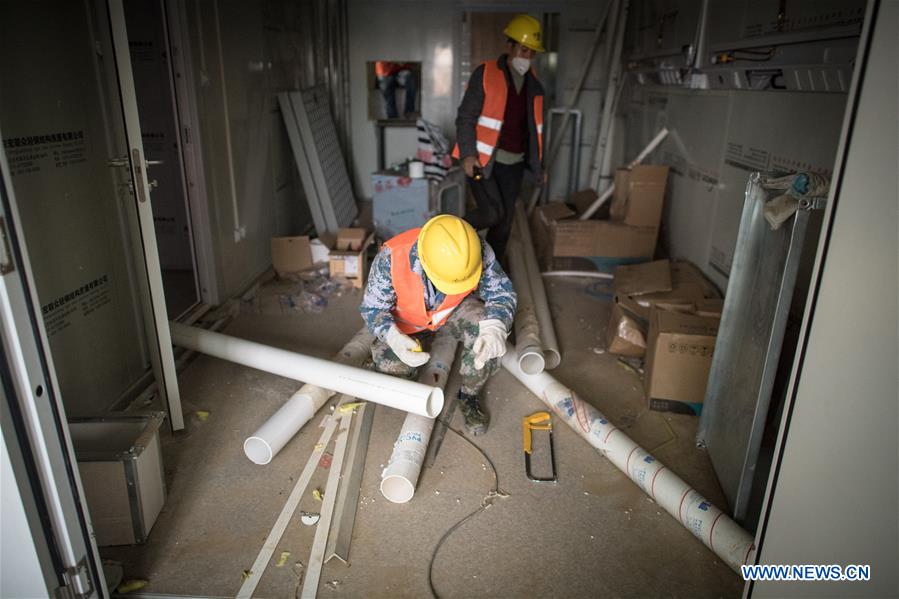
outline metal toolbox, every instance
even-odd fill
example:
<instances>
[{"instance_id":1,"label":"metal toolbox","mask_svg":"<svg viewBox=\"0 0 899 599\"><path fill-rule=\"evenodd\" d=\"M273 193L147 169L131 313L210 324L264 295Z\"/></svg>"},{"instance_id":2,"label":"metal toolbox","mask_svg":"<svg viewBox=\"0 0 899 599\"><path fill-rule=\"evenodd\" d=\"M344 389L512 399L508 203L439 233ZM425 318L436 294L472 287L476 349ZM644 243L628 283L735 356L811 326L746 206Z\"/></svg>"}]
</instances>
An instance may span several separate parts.
<instances>
[{"instance_id":1,"label":"metal toolbox","mask_svg":"<svg viewBox=\"0 0 899 599\"><path fill-rule=\"evenodd\" d=\"M93 418L74 418L69 420L69 427L97 543L102 546L144 543L164 504L166 493L159 429L165 417L163 412L146 415L110 415Z\"/></svg>"}]
</instances>

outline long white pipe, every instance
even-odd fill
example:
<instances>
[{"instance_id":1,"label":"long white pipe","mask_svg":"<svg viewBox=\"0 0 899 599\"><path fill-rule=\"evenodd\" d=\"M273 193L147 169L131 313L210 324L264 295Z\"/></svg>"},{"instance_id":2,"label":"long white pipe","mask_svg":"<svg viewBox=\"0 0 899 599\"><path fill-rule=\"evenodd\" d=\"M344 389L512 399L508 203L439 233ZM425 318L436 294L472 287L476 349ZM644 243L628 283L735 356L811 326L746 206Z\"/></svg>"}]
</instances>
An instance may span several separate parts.
<instances>
[{"instance_id":1,"label":"long white pipe","mask_svg":"<svg viewBox=\"0 0 899 599\"><path fill-rule=\"evenodd\" d=\"M738 572L742 564L749 563L755 549L752 536L729 517L616 427L601 413L547 373L528 375L521 371L510 347L502 361L504 367L533 393L547 404L553 412L603 455L733 569Z\"/></svg>"},{"instance_id":2,"label":"long white pipe","mask_svg":"<svg viewBox=\"0 0 899 599\"><path fill-rule=\"evenodd\" d=\"M262 465L269 463L278 453L335 393L334 391L306 383L288 399L284 405L244 442L243 448L246 455L252 462ZM346 345L334 356L333 362L351 366L360 366L370 354L371 344L374 338L367 327L362 327Z\"/></svg>"},{"instance_id":3,"label":"long white pipe","mask_svg":"<svg viewBox=\"0 0 899 599\"><path fill-rule=\"evenodd\" d=\"M610 280L614 280L614 275L610 273L605 273L592 271L559 270L561 271L545 271L541 273L543 277L575 277L594 278Z\"/></svg>"},{"instance_id":4,"label":"long white pipe","mask_svg":"<svg viewBox=\"0 0 899 599\"><path fill-rule=\"evenodd\" d=\"M551 314L549 307L545 288L537 261L530 229L524 209L521 204L516 204L516 218L525 264L531 299L537 319L539 328L541 345L543 350L546 369L554 369L561 363L561 356Z\"/></svg>"},{"instance_id":5,"label":"long white pipe","mask_svg":"<svg viewBox=\"0 0 899 599\"><path fill-rule=\"evenodd\" d=\"M533 302L519 236L515 235L509 242L507 254L510 268L510 274L517 296L517 305L514 323L516 346L515 354L522 370L530 374L534 374L543 371L545 364L544 352L540 337L540 328Z\"/></svg>"},{"instance_id":6,"label":"long white pipe","mask_svg":"<svg viewBox=\"0 0 899 599\"><path fill-rule=\"evenodd\" d=\"M442 409L444 399L442 389L420 383L333 362L189 326L170 321L173 343L205 354L289 378L302 381L354 397L382 404L397 409L430 417L436 417Z\"/></svg>"},{"instance_id":7,"label":"long white pipe","mask_svg":"<svg viewBox=\"0 0 899 599\"><path fill-rule=\"evenodd\" d=\"M659 132L641 152L638 156L627 165L629 169L641 164L644 159L662 143L669 133L668 128L662 128ZM615 187L612 183L603 194L598 197L584 213L578 219L585 220L589 218L614 194Z\"/></svg>"},{"instance_id":8,"label":"long white pipe","mask_svg":"<svg viewBox=\"0 0 899 599\"><path fill-rule=\"evenodd\" d=\"M410 413L406 417L396 442L390 459L382 474L380 489L384 497L393 503L405 503L412 499L415 492L430 438L435 422L435 418L428 418ZM419 380L442 388L446 385L456 352L457 342L451 335L444 331L436 336L430 348L430 360L420 373Z\"/></svg>"}]
</instances>

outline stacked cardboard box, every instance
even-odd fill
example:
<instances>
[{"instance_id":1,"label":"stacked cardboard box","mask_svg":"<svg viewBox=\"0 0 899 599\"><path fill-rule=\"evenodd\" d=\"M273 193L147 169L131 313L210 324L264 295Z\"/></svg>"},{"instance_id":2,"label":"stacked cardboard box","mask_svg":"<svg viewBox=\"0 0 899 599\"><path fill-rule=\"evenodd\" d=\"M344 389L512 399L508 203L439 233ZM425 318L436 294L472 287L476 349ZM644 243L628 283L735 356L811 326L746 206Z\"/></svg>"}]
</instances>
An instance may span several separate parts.
<instances>
[{"instance_id":1,"label":"stacked cardboard box","mask_svg":"<svg viewBox=\"0 0 899 599\"><path fill-rule=\"evenodd\" d=\"M609 329L609 352L644 359L646 365L644 382L651 409L692 413L700 413L723 302L716 288L693 264L683 261L672 262L660 260L637 265L618 267L615 272L614 301Z\"/></svg>"},{"instance_id":2,"label":"stacked cardboard box","mask_svg":"<svg viewBox=\"0 0 899 599\"><path fill-rule=\"evenodd\" d=\"M609 271L617 265L642 262L652 258L655 252L664 199L668 170L668 166L648 166L640 165L630 169L619 169L615 176L615 190L609 208L609 219L580 220L576 217L585 212L597 197L594 190L576 192L570 199L576 211L559 202L552 202L535 210L532 226L539 257L545 269L583 269Z\"/></svg>"}]
</instances>

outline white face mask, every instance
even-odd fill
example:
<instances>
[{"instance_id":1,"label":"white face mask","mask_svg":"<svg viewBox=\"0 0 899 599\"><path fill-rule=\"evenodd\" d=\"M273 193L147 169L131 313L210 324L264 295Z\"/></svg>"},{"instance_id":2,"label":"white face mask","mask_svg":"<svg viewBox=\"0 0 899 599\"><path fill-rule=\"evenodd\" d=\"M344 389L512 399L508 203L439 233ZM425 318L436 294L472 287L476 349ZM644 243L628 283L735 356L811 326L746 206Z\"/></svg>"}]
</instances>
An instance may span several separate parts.
<instances>
[{"instance_id":1,"label":"white face mask","mask_svg":"<svg viewBox=\"0 0 899 599\"><path fill-rule=\"evenodd\" d=\"M512 68L522 76L529 70L531 63L530 59L519 57L515 57L511 59Z\"/></svg>"}]
</instances>

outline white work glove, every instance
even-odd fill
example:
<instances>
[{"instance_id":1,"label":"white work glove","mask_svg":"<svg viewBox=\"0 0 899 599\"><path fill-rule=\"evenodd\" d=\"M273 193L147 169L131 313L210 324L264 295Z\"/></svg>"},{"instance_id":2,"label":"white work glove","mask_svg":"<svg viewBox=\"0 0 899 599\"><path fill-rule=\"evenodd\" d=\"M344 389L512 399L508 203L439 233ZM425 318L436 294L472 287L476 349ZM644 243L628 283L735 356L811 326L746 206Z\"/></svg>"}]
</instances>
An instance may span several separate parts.
<instances>
[{"instance_id":1,"label":"white work glove","mask_svg":"<svg viewBox=\"0 0 899 599\"><path fill-rule=\"evenodd\" d=\"M474 361L474 367L478 370L482 369L489 360L501 357L506 353L506 338L508 334L504 325L499 319L487 319L479 322L479 334L473 345Z\"/></svg>"},{"instance_id":2,"label":"white work glove","mask_svg":"<svg viewBox=\"0 0 899 599\"><path fill-rule=\"evenodd\" d=\"M410 337L400 331L396 325L392 325L388 331L386 340L388 345L400 360L407 365L413 367L418 367L428 362L431 354L422 351L419 343Z\"/></svg>"}]
</instances>

